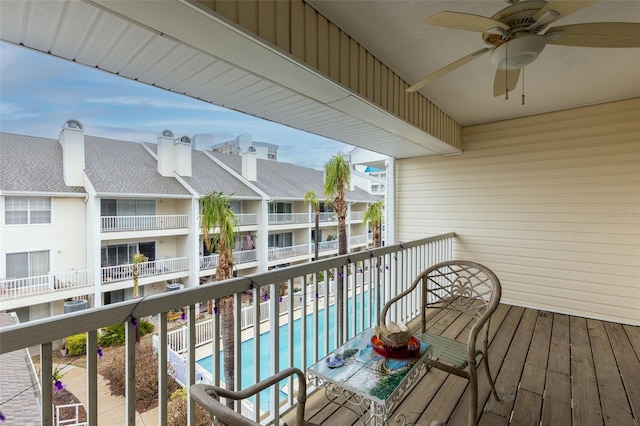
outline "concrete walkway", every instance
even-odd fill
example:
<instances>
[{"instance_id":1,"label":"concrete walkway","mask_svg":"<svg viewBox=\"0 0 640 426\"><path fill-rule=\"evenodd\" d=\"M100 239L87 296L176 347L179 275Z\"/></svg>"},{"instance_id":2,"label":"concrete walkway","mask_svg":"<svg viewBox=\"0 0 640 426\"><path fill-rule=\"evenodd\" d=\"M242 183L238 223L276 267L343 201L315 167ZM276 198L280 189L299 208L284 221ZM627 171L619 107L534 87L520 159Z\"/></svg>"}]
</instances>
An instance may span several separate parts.
<instances>
[{"instance_id":1,"label":"concrete walkway","mask_svg":"<svg viewBox=\"0 0 640 426\"><path fill-rule=\"evenodd\" d=\"M125 425L125 398L111 395L107 382L102 376L98 375L98 387L97 391L98 405L98 424L108 426ZM63 382L67 390L72 393L87 407L86 383L87 381L85 368L74 366L67 366L64 370ZM136 413L136 425L145 426L158 425L158 409L156 408L143 413Z\"/></svg>"}]
</instances>

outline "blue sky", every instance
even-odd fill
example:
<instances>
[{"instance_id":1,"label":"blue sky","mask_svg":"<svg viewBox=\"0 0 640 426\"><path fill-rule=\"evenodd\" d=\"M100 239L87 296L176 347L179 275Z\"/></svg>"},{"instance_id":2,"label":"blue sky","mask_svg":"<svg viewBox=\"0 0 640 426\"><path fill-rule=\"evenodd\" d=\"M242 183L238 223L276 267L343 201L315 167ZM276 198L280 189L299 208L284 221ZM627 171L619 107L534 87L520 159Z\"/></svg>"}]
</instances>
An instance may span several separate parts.
<instances>
[{"instance_id":1,"label":"blue sky","mask_svg":"<svg viewBox=\"0 0 640 426\"><path fill-rule=\"evenodd\" d=\"M83 124L86 134L123 140L155 142L157 133L169 128L177 135L213 134L216 141L228 140L242 133L250 133L254 141L267 142L279 145L278 161L320 169L331 156L340 151L349 151L352 146L210 104L48 55L0 41L0 131L52 138L57 138L62 125L69 119L76 119Z\"/></svg>"}]
</instances>

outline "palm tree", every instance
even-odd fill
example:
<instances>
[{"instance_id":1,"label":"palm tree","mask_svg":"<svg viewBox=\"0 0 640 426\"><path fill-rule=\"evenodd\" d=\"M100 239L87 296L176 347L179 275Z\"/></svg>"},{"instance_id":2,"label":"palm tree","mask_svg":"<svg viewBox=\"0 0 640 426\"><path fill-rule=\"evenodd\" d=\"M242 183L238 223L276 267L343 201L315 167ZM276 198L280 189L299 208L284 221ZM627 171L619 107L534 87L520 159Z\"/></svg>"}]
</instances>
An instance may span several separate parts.
<instances>
[{"instance_id":1,"label":"palm tree","mask_svg":"<svg viewBox=\"0 0 640 426\"><path fill-rule=\"evenodd\" d=\"M381 246L381 225L383 218L383 204L382 200L377 200L376 202L369 205L363 215L362 224L365 225L368 221L373 228L373 247L376 248Z\"/></svg>"},{"instance_id":2,"label":"palm tree","mask_svg":"<svg viewBox=\"0 0 640 426\"><path fill-rule=\"evenodd\" d=\"M315 213L315 236L314 240L315 246L315 251L314 260L317 260L319 256L319 224L320 204L319 200L314 191L309 191L304 194L304 202L310 204Z\"/></svg>"},{"instance_id":3,"label":"palm tree","mask_svg":"<svg viewBox=\"0 0 640 426\"><path fill-rule=\"evenodd\" d=\"M325 166L325 179L324 184L325 196L331 203L334 211L337 215L338 219L338 255L343 255L347 253L346 219L348 207L345 197L345 192L350 183L351 175L349 163L344 158L344 154L341 152L333 156ZM339 344L343 343L344 316L343 318L343 274L338 272L336 291L336 316L338 328L337 335Z\"/></svg>"},{"instance_id":4,"label":"palm tree","mask_svg":"<svg viewBox=\"0 0 640 426\"><path fill-rule=\"evenodd\" d=\"M132 269L133 279L133 298L140 298L139 291L139 286L138 282L139 274L139 264L147 261L148 259L146 256L139 252L136 252L133 256L133 265Z\"/></svg>"},{"instance_id":5,"label":"palm tree","mask_svg":"<svg viewBox=\"0 0 640 426\"><path fill-rule=\"evenodd\" d=\"M214 280L219 281L232 278L233 274L233 262L232 253L238 221L231 207L230 196L226 196L221 192L213 192L206 195L200 200L202 208L201 228L206 247L210 252L216 247L219 258ZM233 296L227 296L220 299L220 313L222 342L224 353L223 365L224 369L225 387L229 390L235 390L234 375L234 361L235 357L234 336ZM218 231L210 238L210 230L218 227ZM233 409L233 400L227 399L227 405Z\"/></svg>"}]
</instances>

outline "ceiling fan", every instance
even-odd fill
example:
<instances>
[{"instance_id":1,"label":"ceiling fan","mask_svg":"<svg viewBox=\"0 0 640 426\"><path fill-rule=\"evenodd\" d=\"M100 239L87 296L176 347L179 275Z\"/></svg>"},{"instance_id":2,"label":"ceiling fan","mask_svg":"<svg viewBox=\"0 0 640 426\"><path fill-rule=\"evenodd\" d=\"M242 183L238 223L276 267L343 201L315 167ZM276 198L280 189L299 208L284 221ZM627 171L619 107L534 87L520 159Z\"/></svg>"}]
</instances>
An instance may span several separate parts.
<instances>
[{"instance_id":1,"label":"ceiling fan","mask_svg":"<svg viewBox=\"0 0 640 426\"><path fill-rule=\"evenodd\" d=\"M600 22L548 27L552 23L596 2L597 0L579 1L506 0L510 5L496 13L491 18L467 13L445 11L427 18L424 23L432 25L481 33L483 41L489 46L471 53L432 73L406 90L408 92L414 92L440 77L481 56L490 52L491 61L497 68L494 80L494 96L508 95L515 87L520 77L521 69L535 60L547 44L583 47L603 47L607 48L640 47L640 23L622 22Z\"/></svg>"}]
</instances>

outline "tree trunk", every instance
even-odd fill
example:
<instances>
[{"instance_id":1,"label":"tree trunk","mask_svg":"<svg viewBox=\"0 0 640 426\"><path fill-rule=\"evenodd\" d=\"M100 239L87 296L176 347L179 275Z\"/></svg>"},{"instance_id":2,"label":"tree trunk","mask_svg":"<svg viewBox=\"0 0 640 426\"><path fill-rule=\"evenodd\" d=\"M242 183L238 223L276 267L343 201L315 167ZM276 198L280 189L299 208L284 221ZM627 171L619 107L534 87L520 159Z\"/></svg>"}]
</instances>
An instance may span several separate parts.
<instances>
[{"instance_id":1,"label":"tree trunk","mask_svg":"<svg viewBox=\"0 0 640 426\"><path fill-rule=\"evenodd\" d=\"M374 228L373 233L373 244L374 248L380 247L381 246L380 229L380 225L376 225Z\"/></svg>"},{"instance_id":2,"label":"tree trunk","mask_svg":"<svg viewBox=\"0 0 640 426\"><path fill-rule=\"evenodd\" d=\"M319 213L320 212L316 211L315 218L315 251L314 260L318 260L319 254Z\"/></svg>"},{"instance_id":3,"label":"tree trunk","mask_svg":"<svg viewBox=\"0 0 640 426\"><path fill-rule=\"evenodd\" d=\"M345 321L344 314L344 273L341 268L338 272L336 292L337 336L339 345L344 344L346 334L344 328ZM342 202L337 204L339 210L338 215L338 236L339 248L338 255L343 255L347 253L346 217L346 203Z\"/></svg>"},{"instance_id":4,"label":"tree trunk","mask_svg":"<svg viewBox=\"0 0 640 426\"><path fill-rule=\"evenodd\" d=\"M220 299L221 330L223 351L223 366L224 372L225 388L229 390L235 390L235 381L234 366L235 358L234 335L234 327L233 296L228 296ZM230 399L226 399L226 404L229 408L234 409L234 401Z\"/></svg>"}]
</instances>

